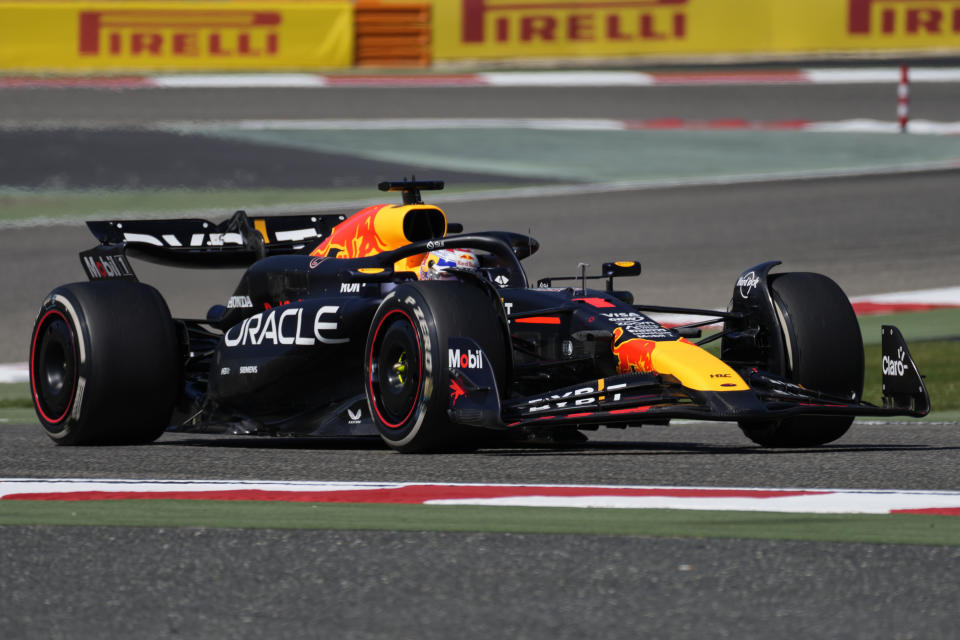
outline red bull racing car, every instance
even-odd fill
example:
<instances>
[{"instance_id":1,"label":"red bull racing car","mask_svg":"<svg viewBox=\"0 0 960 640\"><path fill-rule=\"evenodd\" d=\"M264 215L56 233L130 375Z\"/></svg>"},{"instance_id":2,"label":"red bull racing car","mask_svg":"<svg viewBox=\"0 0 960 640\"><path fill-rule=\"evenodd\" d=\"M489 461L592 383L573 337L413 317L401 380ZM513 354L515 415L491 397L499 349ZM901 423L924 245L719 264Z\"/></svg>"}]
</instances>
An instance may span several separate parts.
<instances>
[{"instance_id":1,"label":"red bull racing car","mask_svg":"<svg viewBox=\"0 0 960 640\"><path fill-rule=\"evenodd\" d=\"M539 249L533 237L504 231L466 233L439 208L421 202L420 191L442 188L443 182L411 181L380 183L380 190L402 191L403 204L370 206L352 216L318 215L251 217L240 211L220 225L197 219L88 222L100 245L79 255L89 281L56 287L44 300L30 340L30 378L35 410L47 434L58 444L151 442L168 429L276 436L379 436L392 448L409 453L474 447L493 436L564 440L600 426L623 427L681 419L736 422L749 439L766 446L815 446L840 438L856 416L926 415L930 397L897 328L883 327L883 406L862 402L863 350L859 326L845 294L831 279L815 273L771 273L776 261L749 268L736 279L728 312L634 304L633 295L614 286L620 278L640 275L636 261L604 263L601 274L546 278L530 284L521 261ZM234 292L201 318L173 318L158 290L137 280L130 257L166 264L199 267L247 267ZM649 317L653 312L712 316L711 320L668 328ZM722 330L700 340L701 326L720 322ZM702 347L719 339L719 358Z\"/></svg>"}]
</instances>

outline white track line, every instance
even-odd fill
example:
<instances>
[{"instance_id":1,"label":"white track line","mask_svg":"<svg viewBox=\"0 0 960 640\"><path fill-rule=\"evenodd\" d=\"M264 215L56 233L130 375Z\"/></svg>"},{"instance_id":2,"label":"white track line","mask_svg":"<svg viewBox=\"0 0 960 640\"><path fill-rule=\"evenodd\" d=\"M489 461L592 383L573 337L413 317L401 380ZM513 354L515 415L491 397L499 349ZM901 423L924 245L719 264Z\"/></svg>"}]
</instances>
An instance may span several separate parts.
<instances>
[{"instance_id":1,"label":"white track line","mask_svg":"<svg viewBox=\"0 0 960 640\"><path fill-rule=\"evenodd\" d=\"M187 133L201 133L221 131L344 131L418 130L515 129L557 131L619 131L623 130L710 131L801 131L821 133L900 133L899 122L863 118L834 121L797 122L788 126L782 123L758 121L744 121L740 122L701 120L682 120L671 126L664 126L663 120L634 120L598 118L387 118L383 119L252 119L197 121L162 121L147 127L151 129ZM960 135L960 122L945 122L916 119L909 122L909 133L923 135Z\"/></svg>"},{"instance_id":2,"label":"white track line","mask_svg":"<svg viewBox=\"0 0 960 640\"><path fill-rule=\"evenodd\" d=\"M160 88L322 88L328 86L326 78L315 74L277 74L193 74L154 76L150 80L151 84Z\"/></svg>"},{"instance_id":3,"label":"white track line","mask_svg":"<svg viewBox=\"0 0 960 640\"><path fill-rule=\"evenodd\" d=\"M862 84L866 83L877 84L897 84L900 79L900 67L887 67L885 68L848 68L806 69L802 71L811 84ZM925 68L917 66L909 66L909 79L911 83L951 83L960 82L960 68Z\"/></svg>"},{"instance_id":4,"label":"white track line","mask_svg":"<svg viewBox=\"0 0 960 640\"><path fill-rule=\"evenodd\" d=\"M606 495L565 497L543 496L525 496L482 499L429 500L423 504L444 505L557 507L639 509L667 509L829 514L888 514L892 511L910 509L960 509L960 494L950 496L938 495L904 495L893 492L885 494L869 494L865 492L838 492L824 495L771 498L711 498L610 496Z\"/></svg>"},{"instance_id":5,"label":"white track line","mask_svg":"<svg viewBox=\"0 0 960 640\"><path fill-rule=\"evenodd\" d=\"M851 120L812 122L803 127L804 131L823 133L872 133L895 134L901 133L898 123L893 121L883 121L872 119L849 119ZM941 122L919 119L913 119L908 121L908 133L916 135L960 135L960 122Z\"/></svg>"},{"instance_id":6,"label":"white track line","mask_svg":"<svg viewBox=\"0 0 960 640\"><path fill-rule=\"evenodd\" d=\"M912 304L931 305L960 306L960 286L956 287L949 287L919 290L857 296L850 298L851 303L899 304Z\"/></svg>"},{"instance_id":7,"label":"white track line","mask_svg":"<svg viewBox=\"0 0 960 640\"><path fill-rule=\"evenodd\" d=\"M383 119L278 119L202 121L174 121L160 122L149 128L182 132L201 132L225 130L373 130L498 129L572 130L592 131L599 130L622 130L628 127L627 121L601 118L566 118L562 119L538 118L387 118Z\"/></svg>"},{"instance_id":8,"label":"white track line","mask_svg":"<svg viewBox=\"0 0 960 640\"><path fill-rule=\"evenodd\" d=\"M28 365L25 361L20 363L16 363L0 364L0 383L20 383L29 381L29 374Z\"/></svg>"},{"instance_id":9,"label":"white track line","mask_svg":"<svg viewBox=\"0 0 960 640\"><path fill-rule=\"evenodd\" d=\"M489 72L477 74L485 85L500 87L578 87L589 86L593 87L614 86L652 86L656 84L655 74L625 71L549 71L527 72L506 71L504 72Z\"/></svg>"}]
</instances>

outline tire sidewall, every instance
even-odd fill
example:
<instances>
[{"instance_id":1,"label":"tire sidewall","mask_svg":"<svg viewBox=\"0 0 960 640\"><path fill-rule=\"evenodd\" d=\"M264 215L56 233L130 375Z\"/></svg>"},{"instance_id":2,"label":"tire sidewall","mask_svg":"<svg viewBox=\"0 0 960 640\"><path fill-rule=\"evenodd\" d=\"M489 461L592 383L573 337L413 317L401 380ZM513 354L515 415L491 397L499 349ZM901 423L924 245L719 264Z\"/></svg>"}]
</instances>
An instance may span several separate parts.
<instances>
[{"instance_id":1,"label":"tire sidewall","mask_svg":"<svg viewBox=\"0 0 960 640\"><path fill-rule=\"evenodd\" d=\"M439 338L436 325L429 307L418 290L413 287L402 286L387 295L374 316L368 336L364 359L364 384L370 412L376 422L379 433L392 447L403 448L418 440L433 403L440 373ZM392 423L384 418L378 403L373 378L375 373L373 360L377 355L384 336L393 322L409 322L415 331L420 350L417 373L419 380L415 402L407 417L398 423Z\"/></svg>"},{"instance_id":2,"label":"tire sidewall","mask_svg":"<svg viewBox=\"0 0 960 640\"><path fill-rule=\"evenodd\" d=\"M42 305L32 332L29 363L30 387L37 416L48 435L56 441L66 444L74 443L77 439L76 426L83 423L85 408L84 399L87 386L91 381L91 375L96 372L91 371L89 353L90 337L80 303L67 287L61 287L50 293ZM74 370L71 383L72 389L68 403L62 417L47 415L39 396L38 369L40 365L37 358L42 347L40 333L52 319L57 317L62 318L69 329L73 343Z\"/></svg>"}]
</instances>

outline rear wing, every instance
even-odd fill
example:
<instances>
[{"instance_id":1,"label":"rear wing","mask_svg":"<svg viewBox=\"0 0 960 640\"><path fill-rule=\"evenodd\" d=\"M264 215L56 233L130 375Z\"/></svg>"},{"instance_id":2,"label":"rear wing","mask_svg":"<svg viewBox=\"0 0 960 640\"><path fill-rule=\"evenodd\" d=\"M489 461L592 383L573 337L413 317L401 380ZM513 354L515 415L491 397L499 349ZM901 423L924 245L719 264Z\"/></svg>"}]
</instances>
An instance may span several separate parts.
<instances>
[{"instance_id":1,"label":"rear wing","mask_svg":"<svg viewBox=\"0 0 960 640\"><path fill-rule=\"evenodd\" d=\"M87 254L122 254L151 262L175 266L215 268L240 268L248 266L265 256L306 253L331 232L333 227L348 217L340 214L316 215L287 215L250 217L243 211L237 211L231 218L218 224L201 219L140 220L128 221L88 221L87 226L102 246L80 255L89 276L94 277L88 266Z\"/></svg>"}]
</instances>

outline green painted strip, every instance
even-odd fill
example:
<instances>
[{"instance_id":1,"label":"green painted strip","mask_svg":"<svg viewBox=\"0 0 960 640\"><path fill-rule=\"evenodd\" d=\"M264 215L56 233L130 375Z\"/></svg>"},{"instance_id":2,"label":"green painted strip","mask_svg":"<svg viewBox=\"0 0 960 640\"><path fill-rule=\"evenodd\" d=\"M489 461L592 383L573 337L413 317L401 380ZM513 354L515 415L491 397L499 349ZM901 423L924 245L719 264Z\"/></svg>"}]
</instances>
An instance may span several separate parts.
<instances>
[{"instance_id":1,"label":"green painted strip","mask_svg":"<svg viewBox=\"0 0 960 640\"><path fill-rule=\"evenodd\" d=\"M58 525L307 529L330 530L448 531L674 537L742 538L938 545L960 545L960 517L916 515L824 515L705 511L402 505L285 503L234 501L176 501L152 500L65 502L0 500L0 525Z\"/></svg>"},{"instance_id":2,"label":"green painted strip","mask_svg":"<svg viewBox=\"0 0 960 640\"><path fill-rule=\"evenodd\" d=\"M960 309L937 309L937 310L878 315L859 316L861 331L865 345L881 343L881 326L886 324L897 326L903 334L909 345L918 341L924 341L960 338Z\"/></svg>"},{"instance_id":3,"label":"green painted strip","mask_svg":"<svg viewBox=\"0 0 960 640\"><path fill-rule=\"evenodd\" d=\"M7 424L33 424L40 425L39 421L33 408L0 408L0 426Z\"/></svg>"},{"instance_id":4,"label":"green painted strip","mask_svg":"<svg viewBox=\"0 0 960 640\"><path fill-rule=\"evenodd\" d=\"M0 408L28 408L32 407L31 400L31 393L28 382L20 383L0 383Z\"/></svg>"}]
</instances>

